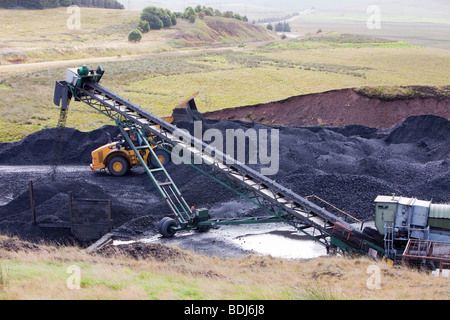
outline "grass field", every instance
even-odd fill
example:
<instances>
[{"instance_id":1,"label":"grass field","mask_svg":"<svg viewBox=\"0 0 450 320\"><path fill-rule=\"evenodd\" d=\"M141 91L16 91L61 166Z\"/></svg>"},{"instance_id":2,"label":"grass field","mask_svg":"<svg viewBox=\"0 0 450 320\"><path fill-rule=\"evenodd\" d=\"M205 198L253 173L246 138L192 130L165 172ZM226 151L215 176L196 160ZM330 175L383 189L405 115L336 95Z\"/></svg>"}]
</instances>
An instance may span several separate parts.
<instances>
[{"instance_id":1,"label":"grass field","mask_svg":"<svg viewBox=\"0 0 450 320\"><path fill-rule=\"evenodd\" d=\"M336 33L331 33L320 38L314 37L281 42L274 42L258 47L249 47L207 52L186 52L175 55L161 54L135 60L121 59L101 63L106 72L102 80L103 85L160 116L168 115L176 104L197 91L201 91L196 101L201 112L274 101L297 95L351 87L381 87L415 85L443 86L449 84L450 51L413 46L403 42L377 40L373 37L353 36ZM45 128L56 126L59 113L58 108L51 103L55 81L65 79L65 67L50 67L37 71L24 71L0 76L0 141L7 142L19 140L29 133ZM81 103L72 103L67 125L85 131L95 129L110 121ZM98 64L91 64L90 68L96 68ZM90 115L86 121L86 112Z\"/></svg>"},{"instance_id":2,"label":"grass field","mask_svg":"<svg viewBox=\"0 0 450 320\"><path fill-rule=\"evenodd\" d=\"M177 73L161 70L137 80L131 80L127 84L111 83L122 94L132 101L153 111L159 115L167 114L179 101L194 92L200 91L198 104L201 111L210 111L219 109L279 100L292 96L341 88L367 86L434 85L441 86L449 83L449 77L446 71L449 66L448 52L411 46L403 42L371 43L340 42L339 38L331 37L330 43L319 42L315 39L295 42L296 41L270 44L264 47L242 52L228 51L224 52L192 55L184 58L182 65L173 68ZM144 65L161 63L166 67L171 64L178 64L180 59L165 59L161 60L143 61ZM413 65L415 70L411 71Z\"/></svg>"},{"instance_id":3,"label":"grass field","mask_svg":"<svg viewBox=\"0 0 450 320\"><path fill-rule=\"evenodd\" d=\"M450 283L447 278L437 278L427 273L404 267L392 266L386 263L365 258L325 257L309 260L288 260L269 257L251 256L244 258L229 258L209 257L175 249L178 253L174 259L162 260L150 257L142 260L136 260L126 255L116 254L113 258L90 253L74 247L33 246L34 250L20 250L16 252L0 249L0 299L109 299L118 300L141 299L248 300L324 300L367 299L397 300L404 299L447 299ZM70 268L80 268L79 288L69 287L77 284L72 276L74 271ZM379 271L379 289L375 288L371 270ZM7 239L1 235L0 241Z\"/></svg>"},{"instance_id":4,"label":"grass field","mask_svg":"<svg viewBox=\"0 0 450 320\"><path fill-rule=\"evenodd\" d=\"M181 19L176 20L178 25L142 34L142 40L138 43L130 43L127 39L128 33L137 26L140 16L140 12L136 11L90 8L80 8L80 20L79 29L74 29L73 25L74 21L71 17L74 13L67 12L65 7L45 10L10 10L0 9L1 32L0 37L0 61L2 65L59 60L66 60L99 57L108 57L132 55L146 53L172 51L174 47L197 45L212 43L227 43L274 39L265 29L241 22L234 19L214 18L197 19L193 24Z\"/></svg>"},{"instance_id":5,"label":"grass field","mask_svg":"<svg viewBox=\"0 0 450 320\"><path fill-rule=\"evenodd\" d=\"M0 10L0 21L2 21L2 31L0 35L0 59L3 65L20 62L34 62L64 59L85 58L95 56L106 56L130 53L134 49L127 41L127 35L137 24L139 12L108 9L80 8L80 29L73 29L67 25L71 23L71 13L67 13L66 8L57 8L44 10ZM154 46L159 35L153 33L146 43L146 50L157 50Z\"/></svg>"}]
</instances>

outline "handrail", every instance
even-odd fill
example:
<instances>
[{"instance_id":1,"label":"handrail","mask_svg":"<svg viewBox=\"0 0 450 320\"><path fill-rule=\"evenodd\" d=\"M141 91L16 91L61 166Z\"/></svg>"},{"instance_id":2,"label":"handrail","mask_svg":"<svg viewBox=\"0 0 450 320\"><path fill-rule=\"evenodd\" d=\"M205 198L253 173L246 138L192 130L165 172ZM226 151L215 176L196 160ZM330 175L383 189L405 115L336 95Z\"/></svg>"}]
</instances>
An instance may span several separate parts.
<instances>
[{"instance_id":1,"label":"handrail","mask_svg":"<svg viewBox=\"0 0 450 320\"><path fill-rule=\"evenodd\" d=\"M363 229L364 222L358 219L339 208L332 204L321 198L316 195L312 194L305 197L307 199L314 198L322 202L336 210L345 215L345 217L344 221L348 222L347 221L347 217L349 217L357 222L361 224L360 229L360 230L364 230Z\"/></svg>"}]
</instances>

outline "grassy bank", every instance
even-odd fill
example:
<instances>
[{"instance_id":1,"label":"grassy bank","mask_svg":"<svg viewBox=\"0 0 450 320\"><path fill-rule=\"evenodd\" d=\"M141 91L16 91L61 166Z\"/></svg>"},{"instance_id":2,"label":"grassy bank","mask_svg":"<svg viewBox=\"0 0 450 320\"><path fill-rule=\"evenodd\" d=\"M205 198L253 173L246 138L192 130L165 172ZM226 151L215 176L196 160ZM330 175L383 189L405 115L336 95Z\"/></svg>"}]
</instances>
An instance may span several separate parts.
<instances>
[{"instance_id":1,"label":"grassy bank","mask_svg":"<svg viewBox=\"0 0 450 320\"><path fill-rule=\"evenodd\" d=\"M289 260L279 259L268 256L250 256L246 258L229 258L209 257L169 247L155 247L152 252L159 250L170 252L171 258L167 259L160 255L150 255L137 259L133 258L125 251L110 257L99 254L90 254L80 248L30 244L17 240L12 240L2 236L0 240L0 299L193 299L197 300L210 299L258 299L262 300L279 299L312 299L316 300L351 299L447 299L450 288L450 283L447 278L437 278L427 273L364 258L324 257L311 260ZM373 274L372 270L380 271L380 286L378 290L372 286ZM79 284L74 279L74 269L80 272Z\"/></svg>"}]
</instances>

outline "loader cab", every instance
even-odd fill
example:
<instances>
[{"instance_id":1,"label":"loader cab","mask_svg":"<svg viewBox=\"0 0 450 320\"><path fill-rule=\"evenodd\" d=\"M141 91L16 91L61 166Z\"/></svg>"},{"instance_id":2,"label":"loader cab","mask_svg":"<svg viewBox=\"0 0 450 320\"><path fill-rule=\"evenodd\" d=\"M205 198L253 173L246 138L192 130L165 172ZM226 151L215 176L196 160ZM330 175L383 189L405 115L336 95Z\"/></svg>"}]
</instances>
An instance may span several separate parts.
<instances>
[{"instance_id":1,"label":"loader cab","mask_svg":"<svg viewBox=\"0 0 450 320\"><path fill-rule=\"evenodd\" d=\"M125 131L132 142L134 146L139 146L143 145L144 142L141 136L135 131L128 128L124 128ZM116 142L116 147L119 149L124 148L128 150L129 150L133 149L128 144L125 138L122 134L123 133L119 133L114 139L115 144Z\"/></svg>"}]
</instances>

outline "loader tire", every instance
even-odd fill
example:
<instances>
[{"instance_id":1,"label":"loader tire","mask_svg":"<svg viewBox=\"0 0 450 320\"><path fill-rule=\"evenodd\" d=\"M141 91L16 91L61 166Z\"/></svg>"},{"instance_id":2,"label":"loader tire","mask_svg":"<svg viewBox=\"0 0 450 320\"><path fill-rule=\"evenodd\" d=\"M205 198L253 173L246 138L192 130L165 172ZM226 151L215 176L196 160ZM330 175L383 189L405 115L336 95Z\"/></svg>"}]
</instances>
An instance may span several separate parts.
<instances>
[{"instance_id":1,"label":"loader tire","mask_svg":"<svg viewBox=\"0 0 450 320\"><path fill-rule=\"evenodd\" d=\"M122 156L113 156L108 162L108 170L112 175L117 176L122 176L128 173L131 168L129 163L127 159L126 159Z\"/></svg>"},{"instance_id":2,"label":"loader tire","mask_svg":"<svg viewBox=\"0 0 450 320\"><path fill-rule=\"evenodd\" d=\"M171 160L170 155L167 151L161 149L157 149L156 151L155 149L155 153L158 158L159 162L164 166L170 163ZM152 167L156 168L159 167L158 161L152 156L150 162L152 166Z\"/></svg>"}]
</instances>

